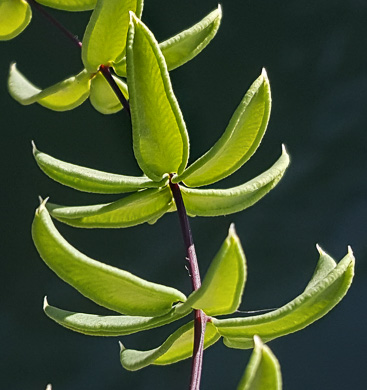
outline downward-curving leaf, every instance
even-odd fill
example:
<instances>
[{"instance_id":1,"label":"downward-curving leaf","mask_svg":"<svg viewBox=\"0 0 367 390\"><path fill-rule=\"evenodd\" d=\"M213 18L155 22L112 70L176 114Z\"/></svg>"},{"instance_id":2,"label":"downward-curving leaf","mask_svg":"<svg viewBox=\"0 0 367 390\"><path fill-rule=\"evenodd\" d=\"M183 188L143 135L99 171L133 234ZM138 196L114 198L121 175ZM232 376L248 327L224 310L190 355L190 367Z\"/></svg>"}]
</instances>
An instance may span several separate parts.
<instances>
[{"instance_id":1,"label":"downward-curving leaf","mask_svg":"<svg viewBox=\"0 0 367 390\"><path fill-rule=\"evenodd\" d=\"M128 82L133 129L133 140L135 157L144 173L153 180L160 180L165 173L181 173L186 165L188 157L188 137L184 121L172 88L164 58L153 35L141 21L132 14L131 18L127 48L128 74Z\"/></svg>"},{"instance_id":2,"label":"downward-curving leaf","mask_svg":"<svg viewBox=\"0 0 367 390\"><path fill-rule=\"evenodd\" d=\"M43 90L36 87L25 78L17 69L15 63L13 63L10 68L8 84L9 93L15 100L24 105L28 105L36 102L47 108L57 111L63 111L72 109L83 103L89 97L90 81L91 76L85 69L75 77L71 77L65 80Z\"/></svg>"},{"instance_id":3,"label":"downward-curving leaf","mask_svg":"<svg viewBox=\"0 0 367 390\"><path fill-rule=\"evenodd\" d=\"M130 350L121 345L120 359L123 367L128 370L134 371L145 367L152 364L159 365L165 365L174 363L192 356L193 350L194 328L192 320L191 322L183 326L173 333L160 347L147 351ZM215 343L220 337L215 327L209 322L208 322L206 327L204 345L204 349Z\"/></svg>"},{"instance_id":4,"label":"downward-curving leaf","mask_svg":"<svg viewBox=\"0 0 367 390\"><path fill-rule=\"evenodd\" d=\"M99 71L91 81L90 97L90 101L95 109L103 114L111 114L115 113L119 111L123 108L118 98L105 78ZM123 81L116 77L112 76L118 86L126 98L128 100L128 94L127 85Z\"/></svg>"},{"instance_id":5,"label":"downward-curving leaf","mask_svg":"<svg viewBox=\"0 0 367 390\"><path fill-rule=\"evenodd\" d=\"M218 9L212 12L198 23L186 30L159 44L161 50L166 62L168 70L172 70L180 66L189 61L196 56L207 46L217 33L220 25L222 14L221 7L218 5ZM122 77L126 77L126 57L124 57L122 61L113 65L114 68L117 74Z\"/></svg>"},{"instance_id":6,"label":"downward-curving leaf","mask_svg":"<svg viewBox=\"0 0 367 390\"><path fill-rule=\"evenodd\" d=\"M70 245L59 233L52 222L52 221L43 202L36 212L32 227L32 237L40 256L44 261L59 277L72 286L85 296L100 305L123 314L149 316L160 316L169 312L174 302L187 300L185 296L178 290L165 286L149 282L127 272L92 259L83 254Z\"/></svg>"},{"instance_id":7,"label":"downward-curving leaf","mask_svg":"<svg viewBox=\"0 0 367 390\"><path fill-rule=\"evenodd\" d=\"M68 11L85 11L94 9L94 8L96 4L97 0L35 0L39 3L46 6L57 9Z\"/></svg>"},{"instance_id":8,"label":"downward-curving leaf","mask_svg":"<svg viewBox=\"0 0 367 390\"><path fill-rule=\"evenodd\" d=\"M106 194L132 192L142 189L149 188L157 188L165 185L167 180L159 182L154 182L144 176L140 177L128 176L104 172L71 164L52 157L38 150L33 143L33 154L38 165L44 173L54 180L62 184L81 191L96 193L102 193Z\"/></svg>"},{"instance_id":9,"label":"downward-curving leaf","mask_svg":"<svg viewBox=\"0 0 367 390\"><path fill-rule=\"evenodd\" d=\"M172 196L168 186L161 189L149 189L135 193L117 201L111 203L88 206L79 206L71 207L48 204L46 205L53 217L67 224L75 227L92 228L120 228L134 226L146 222L155 221L165 214L172 207Z\"/></svg>"},{"instance_id":10,"label":"downward-curving leaf","mask_svg":"<svg viewBox=\"0 0 367 390\"><path fill-rule=\"evenodd\" d=\"M289 157L284 147L282 155L272 167L258 176L246 183L239 186L227 189L192 189L182 186L180 186L186 209L189 215L194 216L215 216L231 214L241 211L253 205L275 187L284 174L289 164Z\"/></svg>"},{"instance_id":11,"label":"downward-curving leaf","mask_svg":"<svg viewBox=\"0 0 367 390\"><path fill-rule=\"evenodd\" d=\"M266 130L270 114L271 102L270 85L265 70L263 70L262 74L252 85L244 97L231 119L224 133L221 137L211 149L191 165L180 175L172 180L175 182L183 181L187 186L191 187L207 185L218 181L228 176L238 169L251 157L258 147Z\"/></svg>"},{"instance_id":12,"label":"downward-curving leaf","mask_svg":"<svg viewBox=\"0 0 367 390\"><path fill-rule=\"evenodd\" d=\"M27 26L30 22L32 17L32 13L31 8L27 2L23 0L0 0L0 40L9 40L15 37L23 31Z\"/></svg>"},{"instance_id":13,"label":"downward-curving leaf","mask_svg":"<svg viewBox=\"0 0 367 390\"><path fill-rule=\"evenodd\" d=\"M178 310L184 309L190 307L203 310L208 315L221 315L233 313L239 307L245 283L246 275L246 261L240 241L236 233L233 225L231 225L228 236L210 266L206 274L201 287L190 295L185 303Z\"/></svg>"},{"instance_id":14,"label":"downward-curving leaf","mask_svg":"<svg viewBox=\"0 0 367 390\"><path fill-rule=\"evenodd\" d=\"M140 18L143 7L143 0L98 0L90 20L88 24L83 38L82 53L82 58L84 65L90 72L95 72L99 70L100 65L110 66L113 62L121 60L125 53L127 32L129 24L129 11L134 11Z\"/></svg>"},{"instance_id":15,"label":"downward-curving leaf","mask_svg":"<svg viewBox=\"0 0 367 390\"><path fill-rule=\"evenodd\" d=\"M146 330L162 326L175 321L187 315L190 311L183 312L179 314L176 309L177 305L169 312L162 316L154 317L132 316L106 316L78 313L63 310L49 305L45 297L44 307L44 311L47 316L59 324L71 330L88 335L97 336L118 336L127 335Z\"/></svg>"},{"instance_id":16,"label":"downward-curving leaf","mask_svg":"<svg viewBox=\"0 0 367 390\"><path fill-rule=\"evenodd\" d=\"M237 390L282 390L282 381L280 367L279 363L275 356L267 346L263 344L261 340L258 336L254 336L254 350L252 354L243 377L240 382Z\"/></svg>"},{"instance_id":17,"label":"downward-curving leaf","mask_svg":"<svg viewBox=\"0 0 367 390\"><path fill-rule=\"evenodd\" d=\"M213 323L217 327L220 334L225 337L224 341L227 346L246 349L252 347L250 340L255 335L259 335L265 342L297 331L304 328L319 319L332 309L344 296L350 287L354 273L354 257L350 248L348 254L336 265L331 269L332 263L329 256L320 250L320 259L314 275L304 292L299 296L284 306L272 312L262 315L243 318L239 318L219 320L213 318Z\"/></svg>"}]
</instances>

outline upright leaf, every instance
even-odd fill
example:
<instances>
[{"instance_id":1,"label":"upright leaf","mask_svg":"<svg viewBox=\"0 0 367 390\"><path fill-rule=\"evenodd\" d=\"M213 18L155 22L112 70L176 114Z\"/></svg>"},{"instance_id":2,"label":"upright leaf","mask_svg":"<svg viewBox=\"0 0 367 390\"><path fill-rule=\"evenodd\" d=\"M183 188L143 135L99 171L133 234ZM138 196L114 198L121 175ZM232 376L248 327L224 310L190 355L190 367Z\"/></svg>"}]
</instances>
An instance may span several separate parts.
<instances>
[{"instance_id":1,"label":"upright leaf","mask_svg":"<svg viewBox=\"0 0 367 390\"><path fill-rule=\"evenodd\" d=\"M252 354L243 377L240 382L237 390L282 390L282 381L279 363L275 356L267 346L263 344L261 340L258 336L254 336L254 350Z\"/></svg>"},{"instance_id":2,"label":"upright leaf","mask_svg":"<svg viewBox=\"0 0 367 390\"><path fill-rule=\"evenodd\" d=\"M128 370L134 371L145 367L152 364L159 365L164 365L171 364L190 357L193 353L194 325L193 320L191 322L181 327L170 336L167 339L162 345L154 349L146 351L130 350L121 345L120 359L123 367ZM215 343L220 337L215 327L209 322L206 327L204 342L204 349Z\"/></svg>"},{"instance_id":3,"label":"upright leaf","mask_svg":"<svg viewBox=\"0 0 367 390\"><path fill-rule=\"evenodd\" d=\"M228 236L210 266L206 274L201 287L190 295L185 303L178 310L184 309L190 307L203 310L208 315L221 315L233 313L239 307L244 287L246 276L246 262L242 247L239 239L232 224L229 230Z\"/></svg>"},{"instance_id":4,"label":"upright leaf","mask_svg":"<svg viewBox=\"0 0 367 390\"><path fill-rule=\"evenodd\" d=\"M122 58L125 52L126 44L126 39L129 23L129 11L133 11L140 17L143 6L143 0L98 0L85 32L83 39L82 54L82 59L85 67L91 72L96 72L102 64L108 66Z\"/></svg>"},{"instance_id":5,"label":"upright leaf","mask_svg":"<svg viewBox=\"0 0 367 390\"><path fill-rule=\"evenodd\" d=\"M97 0L35 0L39 3L46 6L57 9L68 11L85 11L94 9L94 8L96 4Z\"/></svg>"},{"instance_id":6,"label":"upright leaf","mask_svg":"<svg viewBox=\"0 0 367 390\"><path fill-rule=\"evenodd\" d=\"M160 316L169 312L175 302L187 300L185 296L176 289L146 281L130 273L92 259L83 254L70 245L59 233L52 222L52 221L43 202L36 212L32 227L32 237L40 256L49 267L62 279L75 288L81 293L98 304L123 314L149 316Z\"/></svg>"},{"instance_id":7,"label":"upright leaf","mask_svg":"<svg viewBox=\"0 0 367 390\"><path fill-rule=\"evenodd\" d=\"M210 150L191 165L180 175L173 179L174 182L184 181L185 184L191 187L202 186L216 182L228 176L238 169L251 157L258 147L266 130L270 115L271 103L270 85L264 69L259 78L255 81L247 92L231 119L225 131L221 137Z\"/></svg>"},{"instance_id":8,"label":"upright leaf","mask_svg":"<svg viewBox=\"0 0 367 390\"><path fill-rule=\"evenodd\" d=\"M0 40L9 40L15 37L23 31L27 26L30 22L32 17L32 13L31 8L27 2L23 0L2 0L0 3Z\"/></svg>"},{"instance_id":9,"label":"upright leaf","mask_svg":"<svg viewBox=\"0 0 367 390\"><path fill-rule=\"evenodd\" d=\"M145 174L153 180L160 180L165 173L181 173L186 165L189 151L188 137L182 115L173 92L164 58L153 35L141 21L132 14L127 45L128 83L130 98L130 105L132 118L134 151L138 163Z\"/></svg>"},{"instance_id":10,"label":"upright leaf","mask_svg":"<svg viewBox=\"0 0 367 390\"><path fill-rule=\"evenodd\" d=\"M329 258L325 258L324 252L320 252L320 256L319 263L314 274L313 278L302 294L284 306L267 314L242 318L238 318L219 320L213 318L213 323L217 327L220 334L225 337L224 341L227 346L235 348L247 349L252 347L251 339L255 335L259 335L265 342L297 331L304 328L322 317L340 302L350 287L354 273L354 257L350 248L348 254L331 270ZM330 272L317 272L326 266Z\"/></svg>"}]
</instances>

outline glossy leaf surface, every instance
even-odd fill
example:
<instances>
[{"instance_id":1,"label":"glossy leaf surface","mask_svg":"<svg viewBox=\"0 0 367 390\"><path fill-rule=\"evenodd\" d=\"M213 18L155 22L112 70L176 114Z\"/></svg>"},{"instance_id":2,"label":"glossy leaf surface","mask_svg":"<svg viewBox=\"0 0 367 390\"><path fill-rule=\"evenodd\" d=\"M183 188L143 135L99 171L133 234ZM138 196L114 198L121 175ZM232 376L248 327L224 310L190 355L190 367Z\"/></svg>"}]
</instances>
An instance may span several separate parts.
<instances>
[{"instance_id":1,"label":"glossy leaf surface","mask_svg":"<svg viewBox=\"0 0 367 390\"><path fill-rule=\"evenodd\" d=\"M97 2L97 0L36 0L38 3L52 8L68 11L85 11L94 9L95 6Z\"/></svg>"},{"instance_id":2,"label":"glossy leaf surface","mask_svg":"<svg viewBox=\"0 0 367 390\"><path fill-rule=\"evenodd\" d=\"M238 169L251 157L258 147L266 130L270 115L271 103L270 85L265 70L263 70L262 74L252 85L244 97L231 119L224 133L221 137L211 149L186 169L183 173L173 180L175 182L183 181L188 187L203 186L216 182L228 176Z\"/></svg>"},{"instance_id":3,"label":"glossy leaf surface","mask_svg":"<svg viewBox=\"0 0 367 390\"><path fill-rule=\"evenodd\" d=\"M126 349L122 345L120 356L121 364L125 369L134 371L145 367L152 364L159 365L165 365L174 363L192 356L193 350L193 341L194 333L193 320L191 322L183 326L176 331L160 346L154 349L147 351L142 351ZM215 343L220 337L215 327L209 322L206 327L204 346L206 348Z\"/></svg>"},{"instance_id":4,"label":"glossy leaf surface","mask_svg":"<svg viewBox=\"0 0 367 390\"><path fill-rule=\"evenodd\" d=\"M133 130L134 153L139 165L145 174L153 180L160 180L165 173L180 173L186 165L188 157L188 137L182 115L173 92L164 58L153 35L142 22L132 15L128 37L127 57L128 65L128 82Z\"/></svg>"},{"instance_id":5,"label":"glossy leaf surface","mask_svg":"<svg viewBox=\"0 0 367 390\"><path fill-rule=\"evenodd\" d=\"M264 196L272 189L273 189L283 176L289 164L289 157L284 147L282 155L272 167L250 181L239 186L227 189L193 189L181 186L182 194L187 212L192 216L215 216L232 214L243 210L253 205Z\"/></svg>"},{"instance_id":6,"label":"glossy leaf surface","mask_svg":"<svg viewBox=\"0 0 367 390\"><path fill-rule=\"evenodd\" d=\"M180 66L189 61L200 53L210 42L216 34L220 25L222 14L220 5L217 10L213 11L198 23L186 30L159 44L161 50L166 62L168 70L172 70ZM126 77L126 57L120 62L113 65L114 68L117 74L122 77Z\"/></svg>"},{"instance_id":7,"label":"glossy leaf surface","mask_svg":"<svg viewBox=\"0 0 367 390\"><path fill-rule=\"evenodd\" d=\"M129 23L129 11L133 11L140 17L142 12L143 4L143 0L98 0L97 3L87 27L83 38L82 55L83 65L91 72L95 72L99 70L100 65L110 66L114 62L119 60L124 56L126 45L126 40Z\"/></svg>"},{"instance_id":8,"label":"glossy leaf surface","mask_svg":"<svg viewBox=\"0 0 367 390\"><path fill-rule=\"evenodd\" d=\"M91 81L90 97L90 101L95 109L103 114L112 114L120 111L123 107L113 90L102 74L99 71ZM118 86L124 95L128 101L128 94L127 85L123 81L116 77L112 76Z\"/></svg>"},{"instance_id":9,"label":"glossy leaf surface","mask_svg":"<svg viewBox=\"0 0 367 390\"><path fill-rule=\"evenodd\" d=\"M160 189L149 189L135 193L117 201L111 203L88 206L79 206L71 207L48 204L46 205L53 217L67 224L75 227L92 228L120 228L134 226L145 222L156 221L170 209L172 205L172 196L168 187Z\"/></svg>"},{"instance_id":10,"label":"glossy leaf surface","mask_svg":"<svg viewBox=\"0 0 367 390\"><path fill-rule=\"evenodd\" d=\"M33 154L38 165L44 173L54 180L62 184L81 191L96 193L102 193L106 194L132 192L142 189L149 188L156 188L165 185L167 180L160 182L154 182L146 177L138 177L121 175L104 172L71 164L57 159L36 149L35 145L33 145Z\"/></svg>"},{"instance_id":11,"label":"glossy leaf surface","mask_svg":"<svg viewBox=\"0 0 367 390\"><path fill-rule=\"evenodd\" d=\"M233 313L239 307L245 283L246 275L246 261L240 241L236 233L233 225L231 225L228 235L222 246L212 262L206 274L201 287L190 295L181 308L190 307L203 310L208 315L221 315Z\"/></svg>"},{"instance_id":12,"label":"glossy leaf surface","mask_svg":"<svg viewBox=\"0 0 367 390\"><path fill-rule=\"evenodd\" d=\"M178 290L165 286L149 282L130 273L92 259L83 254L70 245L60 234L55 227L43 202L36 212L32 227L32 237L40 256L44 261L59 277L72 286L85 296L100 305L123 314L150 316L160 316L169 312L175 302L187 300L185 296Z\"/></svg>"},{"instance_id":13,"label":"glossy leaf surface","mask_svg":"<svg viewBox=\"0 0 367 390\"><path fill-rule=\"evenodd\" d=\"M132 316L111 316L105 316L73 312L60 309L49 305L45 297L44 311L47 316L64 327L83 334L94 336L118 336L127 335L146 330L162 326L175 321L187 315L190 312L182 312L182 314L178 314L175 308L163 316L154 317Z\"/></svg>"},{"instance_id":14,"label":"glossy leaf surface","mask_svg":"<svg viewBox=\"0 0 367 390\"><path fill-rule=\"evenodd\" d=\"M348 290L351 284L354 273L354 257L350 249L347 255L337 264L330 262L330 257L320 250L320 259L315 273L308 286L302 294L284 306L272 312L262 315L247 317L221 320L213 319L213 322L222 336L226 338L224 341L226 345L235 348L251 348L252 344L251 340L254 335L259 335L265 342L297 331L304 328L319 319L332 309L341 300Z\"/></svg>"},{"instance_id":15,"label":"glossy leaf surface","mask_svg":"<svg viewBox=\"0 0 367 390\"><path fill-rule=\"evenodd\" d=\"M237 390L282 390L282 381L280 367L279 363L275 356L267 346L263 344L261 340L258 336L254 336L254 350L251 356L245 372L238 386Z\"/></svg>"},{"instance_id":16,"label":"glossy leaf surface","mask_svg":"<svg viewBox=\"0 0 367 390\"><path fill-rule=\"evenodd\" d=\"M23 0L0 0L0 40L9 40L15 37L21 33L27 26L30 22L32 17L32 13L31 8L27 2Z\"/></svg>"},{"instance_id":17,"label":"glossy leaf surface","mask_svg":"<svg viewBox=\"0 0 367 390\"><path fill-rule=\"evenodd\" d=\"M27 80L22 73L17 70L15 62L13 63L10 68L8 83L9 92L15 100L24 105L28 105L36 102L47 108L57 111L63 111L72 109L83 103L89 97L90 81L91 76L85 69L75 77L71 77L65 80L43 90L39 89Z\"/></svg>"}]
</instances>

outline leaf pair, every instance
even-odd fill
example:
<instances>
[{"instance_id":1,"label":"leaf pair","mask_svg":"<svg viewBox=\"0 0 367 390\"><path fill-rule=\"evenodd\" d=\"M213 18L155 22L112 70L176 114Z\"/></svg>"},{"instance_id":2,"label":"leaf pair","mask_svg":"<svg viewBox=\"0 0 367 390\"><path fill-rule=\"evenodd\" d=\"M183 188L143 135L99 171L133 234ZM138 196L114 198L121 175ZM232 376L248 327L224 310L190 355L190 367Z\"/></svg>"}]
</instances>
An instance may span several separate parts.
<instances>
[{"instance_id":1,"label":"leaf pair","mask_svg":"<svg viewBox=\"0 0 367 390\"><path fill-rule=\"evenodd\" d=\"M36 102L47 108L58 111L70 110L80 105L89 97L91 103L95 109L104 114L116 113L122 109L122 105L106 80L99 70L101 65L112 67L119 76L126 77L126 40L129 23L129 11L133 11L140 17L143 9L143 0L122 1L118 0L99 0L88 24L83 38L82 53L82 59L85 69L77 75L42 90L35 86L12 64L9 71L8 88L11 96L20 103L26 105ZM218 30L222 16L220 7L195 25L183 32L159 44L166 58L168 68L173 69L185 63L196 56L207 46ZM129 98L127 84L117 76L112 76L127 100Z\"/></svg>"}]
</instances>

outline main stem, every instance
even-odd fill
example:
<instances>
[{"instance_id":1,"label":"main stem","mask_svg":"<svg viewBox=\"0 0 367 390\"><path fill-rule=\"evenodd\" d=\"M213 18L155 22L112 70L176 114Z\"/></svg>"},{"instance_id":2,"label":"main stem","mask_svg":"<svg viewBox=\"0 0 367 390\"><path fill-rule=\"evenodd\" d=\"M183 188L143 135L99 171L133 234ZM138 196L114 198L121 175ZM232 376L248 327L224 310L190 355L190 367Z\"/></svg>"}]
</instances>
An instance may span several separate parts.
<instances>
[{"instance_id":1,"label":"main stem","mask_svg":"<svg viewBox=\"0 0 367 390\"><path fill-rule=\"evenodd\" d=\"M186 259L189 263L189 269L193 290L197 290L201 285L201 281L197 258L189 221L186 211L179 185L170 181L170 188L175 201L181 227L186 253ZM204 338L207 319L206 315L200 310L195 310L194 313L195 318L194 323L194 341L192 365L191 376L190 390L200 390L200 385L202 368L204 345Z\"/></svg>"}]
</instances>

